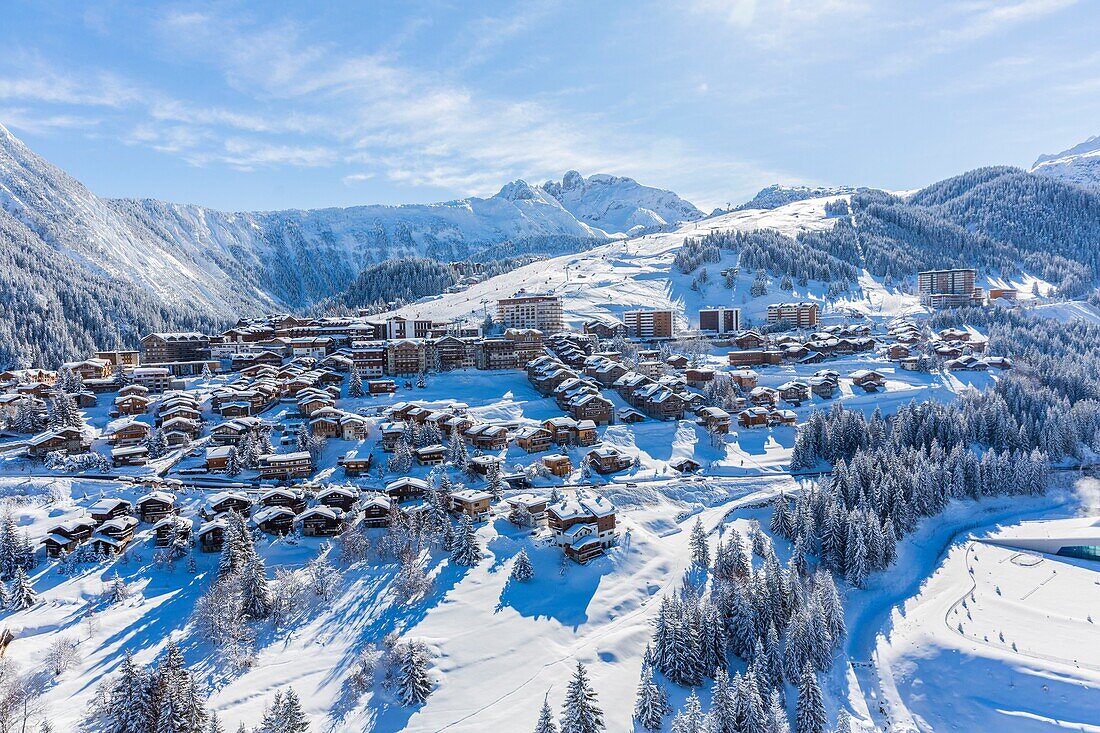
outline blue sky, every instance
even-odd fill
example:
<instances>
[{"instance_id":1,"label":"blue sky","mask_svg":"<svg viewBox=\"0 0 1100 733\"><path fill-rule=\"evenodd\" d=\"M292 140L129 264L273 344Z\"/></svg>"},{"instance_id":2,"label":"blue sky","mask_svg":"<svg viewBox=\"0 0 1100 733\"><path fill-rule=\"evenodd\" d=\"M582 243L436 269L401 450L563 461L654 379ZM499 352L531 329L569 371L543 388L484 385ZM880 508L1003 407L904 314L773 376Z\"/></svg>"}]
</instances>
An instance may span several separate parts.
<instances>
[{"instance_id":1,"label":"blue sky","mask_svg":"<svg viewBox=\"0 0 1100 733\"><path fill-rule=\"evenodd\" d=\"M676 191L704 209L745 199L768 183L845 184L913 188L982 164L1022 164L1100 133L1100 3L1084 0L961 0L957 2L869 0L764 0L448 2L333 2L320 9L287 3L79 3L7 0L0 38L0 120L33 148L104 196L146 196L236 210L433 201L493 193L511 179L540 182L570 169L626 175Z\"/></svg>"}]
</instances>

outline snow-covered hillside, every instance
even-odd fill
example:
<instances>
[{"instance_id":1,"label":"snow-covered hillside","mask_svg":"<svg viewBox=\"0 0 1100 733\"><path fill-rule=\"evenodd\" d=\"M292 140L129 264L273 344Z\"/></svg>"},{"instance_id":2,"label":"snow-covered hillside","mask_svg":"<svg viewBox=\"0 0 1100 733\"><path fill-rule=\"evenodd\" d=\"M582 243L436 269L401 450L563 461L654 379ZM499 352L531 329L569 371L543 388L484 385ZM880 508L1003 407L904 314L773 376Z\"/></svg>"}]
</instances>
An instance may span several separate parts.
<instances>
[{"instance_id":1,"label":"snow-covered hillside","mask_svg":"<svg viewBox=\"0 0 1100 733\"><path fill-rule=\"evenodd\" d=\"M1100 135L1089 138L1083 142L1059 153L1042 155L1034 162L1031 172L1090 187L1100 187Z\"/></svg>"},{"instance_id":2,"label":"snow-covered hillside","mask_svg":"<svg viewBox=\"0 0 1100 733\"><path fill-rule=\"evenodd\" d=\"M0 207L51 247L102 273L138 285L169 304L191 301L225 317L276 307L303 307L341 291L367 263L408 255L427 256L444 260L464 258L491 244L537 238L574 238L579 241L608 240L639 226L647 230L700 217L701 212L672 193L640 185L631 179L597 175L586 180L572 171L562 183L542 188L519 181L507 184L495 196L429 204L236 213L152 200L108 199L97 197L78 181L34 153L0 125Z\"/></svg>"},{"instance_id":3,"label":"snow-covered hillside","mask_svg":"<svg viewBox=\"0 0 1100 733\"><path fill-rule=\"evenodd\" d=\"M759 209L773 209L790 203L809 199L850 194L860 190L849 186L829 187L815 187L774 184L761 190L749 201L737 206L734 210Z\"/></svg>"},{"instance_id":4,"label":"snow-covered hillside","mask_svg":"<svg viewBox=\"0 0 1100 733\"><path fill-rule=\"evenodd\" d=\"M562 295L566 321L576 324L600 314L619 316L623 310L638 308L675 308L686 314L688 321L696 319L698 308L709 305L742 305L750 317L760 317L769 302L821 296L813 291L778 292L749 300L747 294L753 273L743 273L733 291L722 286L717 275L720 269L736 265L735 255L726 254L721 262L708 266L712 273L712 282L696 291L691 287L695 274L682 274L673 267L673 259L685 240L715 231L773 229L792 237L801 231L831 228L837 219L825 216L824 205L837 197L799 201L771 210L742 210L688 224L672 232L656 233L602 245L591 250L535 263L475 285L463 292L448 294L407 306L398 311L404 315L447 319L462 318L479 319L494 310L496 300L523 291Z\"/></svg>"}]
</instances>

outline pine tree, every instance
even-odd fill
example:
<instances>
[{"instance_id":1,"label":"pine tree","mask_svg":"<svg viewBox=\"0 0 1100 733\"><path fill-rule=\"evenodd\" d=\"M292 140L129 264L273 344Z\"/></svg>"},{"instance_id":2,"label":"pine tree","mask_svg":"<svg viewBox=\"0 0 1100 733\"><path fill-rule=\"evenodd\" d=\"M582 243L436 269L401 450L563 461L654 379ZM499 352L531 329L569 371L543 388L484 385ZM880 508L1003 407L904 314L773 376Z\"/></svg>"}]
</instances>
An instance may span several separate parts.
<instances>
[{"instance_id":1,"label":"pine tree","mask_svg":"<svg viewBox=\"0 0 1100 733\"><path fill-rule=\"evenodd\" d=\"M554 719L552 710L546 697L544 697L544 703L541 709L540 714L534 733L559 733L557 724Z\"/></svg>"},{"instance_id":2,"label":"pine tree","mask_svg":"<svg viewBox=\"0 0 1100 733\"><path fill-rule=\"evenodd\" d=\"M659 731L662 727L664 717L667 713L669 705L666 695L653 676L652 668L646 663L643 667L636 698L633 719L644 729L648 731Z\"/></svg>"},{"instance_id":3,"label":"pine tree","mask_svg":"<svg viewBox=\"0 0 1100 733\"><path fill-rule=\"evenodd\" d=\"M498 501L502 498L507 486L503 478L501 466L499 462L493 462L488 465L486 473L486 490L492 495L494 500Z\"/></svg>"},{"instance_id":4,"label":"pine tree","mask_svg":"<svg viewBox=\"0 0 1100 733\"><path fill-rule=\"evenodd\" d=\"M768 713L769 733L790 733L789 723L781 692L777 689L772 691L769 700Z\"/></svg>"},{"instance_id":5,"label":"pine tree","mask_svg":"<svg viewBox=\"0 0 1100 733\"><path fill-rule=\"evenodd\" d=\"M735 691L731 686L727 673L724 669L720 669L716 676L712 692L711 707L708 719L708 733L742 733L737 726L737 699Z\"/></svg>"},{"instance_id":6,"label":"pine tree","mask_svg":"<svg viewBox=\"0 0 1100 733\"><path fill-rule=\"evenodd\" d=\"M458 469L463 470L467 467L469 457L466 445L459 429L456 427L452 429L448 444L447 457L447 461Z\"/></svg>"},{"instance_id":7,"label":"pine tree","mask_svg":"<svg viewBox=\"0 0 1100 733\"><path fill-rule=\"evenodd\" d=\"M145 442L146 447L148 451L148 457L151 459L157 459L162 457L168 452L169 448L168 442L164 432L159 428L156 427Z\"/></svg>"},{"instance_id":8,"label":"pine tree","mask_svg":"<svg viewBox=\"0 0 1100 733\"><path fill-rule=\"evenodd\" d=\"M353 366L350 371L348 379L348 398L362 398L364 395L364 391L361 376L357 367Z\"/></svg>"},{"instance_id":9,"label":"pine tree","mask_svg":"<svg viewBox=\"0 0 1100 733\"><path fill-rule=\"evenodd\" d=\"M808 663L802 673L798 689L798 698L796 706L796 733L824 733L827 720L821 691L813 669Z\"/></svg>"},{"instance_id":10,"label":"pine tree","mask_svg":"<svg viewBox=\"0 0 1100 733\"><path fill-rule=\"evenodd\" d=\"M273 605L273 597L270 586L267 580L264 561L257 553L253 552L243 565L240 581L241 601L241 610L244 615L254 619L266 618L270 615Z\"/></svg>"},{"instance_id":11,"label":"pine tree","mask_svg":"<svg viewBox=\"0 0 1100 733\"><path fill-rule=\"evenodd\" d=\"M841 708L838 712L836 725L833 733L852 733L852 721L851 716L846 708Z\"/></svg>"},{"instance_id":12,"label":"pine tree","mask_svg":"<svg viewBox=\"0 0 1100 733\"><path fill-rule=\"evenodd\" d=\"M227 476L234 477L240 474L244 469L243 465L236 446L232 446L229 451L227 458L226 466L224 470Z\"/></svg>"},{"instance_id":13,"label":"pine tree","mask_svg":"<svg viewBox=\"0 0 1100 733\"><path fill-rule=\"evenodd\" d=\"M845 570L845 580L854 587L862 587L867 574L867 555L864 536L856 519L849 523L846 543Z\"/></svg>"},{"instance_id":14,"label":"pine tree","mask_svg":"<svg viewBox=\"0 0 1100 733\"><path fill-rule=\"evenodd\" d=\"M694 689L685 702L684 707L673 719L671 729L673 733L706 733L706 719L702 711L701 704Z\"/></svg>"},{"instance_id":15,"label":"pine tree","mask_svg":"<svg viewBox=\"0 0 1100 733\"><path fill-rule=\"evenodd\" d=\"M150 695L150 680L145 670L135 663L131 654L128 650L120 667L119 674L112 686L110 696L111 704L107 716L110 730L116 733L145 733L151 728L152 722L153 702Z\"/></svg>"},{"instance_id":16,"label":"pine tree","mask_svg":"<svg viewBox=\"0 0 1100 733\"><path fill-rule=\"evenodd\" d=\"M212 379L213 375L208 362L205 362L201 374L201 378L205 383L209 383Z\"/></svg>"},{"instance_id":17,"label":"pine tree","mask_svg":"<svg viewBox=\"0 0 1100 733\"><path fill-rule=\"evenodd\" d=\"M522 582L528 581L532 579L534 572L532 565L525 551L521 550L517 555L510 575L511 579Z\"/></svg>"},{"instance_id":18,"label":"pine tree","mask_svg":"<svg viewBox=\"0 0 1100 733\"><path fill-rule=\"evenodd\" d=\"M26 571L21 567L17 567L14 574L8 593L7 609L12 610L21 610L29 608L34 605L37 600L37 594L34 590Z\"/></svg>"},{"instance_id":19,"label":"pine tree","mask_svg":"<svg viewBox=\"0 0 1100 733\"><path fill-rule=\"evenodd\" d=\"M424 703L432 691L432 681L428 671L427 651L421 644L413 642L406 645L397 682L397 693L403 704L407 706L418 705Z\"/></svg>"},{"instance_id":20,"label":"pine tree","mask_svg":"<svg viewBox=\"0 0 1100 733\"><path fill-rule=\"evenodd\" d=\"M477 540L471 517L467 514L463 514L460 522L459 529L455 536L451 553L451 561L458 565L471 567L477 564L482 558L482 552Z\"/></svg>"},{"instance_id":21,"label":"pine tree","mask_svg":"<svg viewBox=\"0 0 1100 733\"><path fill-rule=\"evenodd\" d=\"M737 694L736 715L739 733L767 733L767 723L763 700L755 676L751 669L741 678Z\"/></svg>"},{"instance_id":22,"label":"pine tree","mask_svg":"<svg viewBox=\"0 0 1100 733\"><path fill-rule=\"evenodd\" d=\"M216 712L212 712L206 729L203 733L226 733L226 730L222 724Z\"/></svg>"},{"instance_id":23,"label":"pine tree","mask_svg":"<svg viewBox=\"0 0 1100 733\"><path fill-rule=\"evenodd\" d=\"M115 604L120 603L128 597L129 593L126 583L122 579L116 572L113 577L108 596L111 603Z\"/></svg>"},{"instance_id":24,"label":"pine tree","mask_svg":"<svg viewBox=\"0 0 1100 733\"><path fill-rule=\"evenodd\" d=\"M598 705L597 697L589 682L586 668L582 663L578 662L573 676L568 686L562 708L561 721L561 733L602 733L605 729L602 710Z\"/></svg>"},{"instance_id":25,"label":"pine tree","mask_svg":"<svg viewBox=\"0 0 1100 733\"><path fill-rule=\"evenodd\" d=\"M692 529L690 543L693 563L700 568L710 568L710 552L706 533L701 522L701 518L697 517Z\"/></svg>"},{"instance_id":26,"label":"pine tree","mask_svg":"<svg viewBox=\"0 0 1100 733\"><path fill-rule=\"evenodd\" d=\"M308 733L310 727L301 705L299 698L292 687L288 687L283 696L280 719L281 727L278 733Z\"/></svg>"}]
</instances>

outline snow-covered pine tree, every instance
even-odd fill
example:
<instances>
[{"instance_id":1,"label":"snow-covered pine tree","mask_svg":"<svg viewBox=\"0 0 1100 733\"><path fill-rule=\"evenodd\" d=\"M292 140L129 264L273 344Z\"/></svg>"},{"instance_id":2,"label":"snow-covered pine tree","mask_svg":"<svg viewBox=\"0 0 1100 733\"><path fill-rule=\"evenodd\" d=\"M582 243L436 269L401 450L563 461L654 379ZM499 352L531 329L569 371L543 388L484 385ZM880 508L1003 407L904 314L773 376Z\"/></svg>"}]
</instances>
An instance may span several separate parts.
<instances>
[{"instance_id":1,"label":"snow-covered pine tree","mask_svg":"<svg viewBox=\"0 0 1100 733\"><path fill-rule=\"evenodd\" d=\"M731 685L725 669L719 669L712 689L711 706L707 722L708 726L707 733L742 733L737 726L737 702L736 691Z\"/></svg>"},{"instance_id":2,"label":"snow-covered pine tree","mask_svg":"<svg viewBox=\"0 0 1100 733\"><path fill-rule=\"evenodd\" d=\"M364 395L363 385L360 373L357 367L353 366L350 370L348 378L348 389L347 393L349 398L362 398Z\"/></svg>"},{"instance_id":3,"label":"snow-covered pine tree","mask_svg":"<svg viewBox=\"0 0 1100 733\"><path fill-rule=\"evenodd\" d=\"M534 574L533 567L525 551L521 549L517 555L513 565L510 577L513 580L524 582L531 580Z\"/></svg>"},{"instance_id":4,"label":"snow-covered pine tree","mask_svg":"<svg viewBox=\"0 0 1100 733\"><path fill-rule=\"evenodd\" d=\"M578 662L572 678L567 688L560 718L561 726L561 733L602 733L605 729L602 710L599 706L595 691L591 687L586 669L582 663Z\"/></svg>"},{"instance_id":5,"label":"snow-covered pine tree","mask_svg":"<svg viewBox=\"0 0 1100 733\"><path fill-rule=\"evenodd\" d=\"M670 706L665 693L663 689L654 677L652 668L643 662L643 666L635 703L633 718L637 724L647 731L658 731L662 728L664 716L668 714Z\"/></svg>"},{"instance_id":6,"label":"snow-covered pine tree","mask_svg":"<svg viewBox=\"0 0 1100 733\"><path fill-rule=\"evenodd\" d=\"M169 448L167 439L163 431L159 428L155 428L148 438L145 443L148 453L149 459L158 459L164 456L168 452Z\"/></svg>"},{"instance_id":7,"label":"snow-covered pine tree","mask_svg":"<svg viewBox=\"0 0 1100 733\"><path fill-rule=\"evenodd\" d=\"M850 714L846 708L841 707L838 712L836 725L834 729L834 733L852 733L852 719Z\"/></svg>"},{"instance_id":8,"label":"snow-covered pine tree","mask_svg":"<svg viewBox=\"0 0 1100 733\"><path fill-rule=\"evenodd\" d=\"M706 733L706 717L703 713L701 704L696 693L693 689L680 712L674 717L671 727L672 733Z\"/></svg>"},{"instance_id":9,"label":"snow-covered pine tree","mask_svg":"<svg viewBox=\"0 0 1100 733\"><path fill-rule=\"evenodd\" d=\"M16 567L8 592L7 605L8 610L21 610L29 608L34 605L37 600L37 595L25 570L21 567Z\"/></svg>"},{"instance_id":10,"label":"snow-covered pine tree","mask_svg":"<svg viewBox=\"0 0 1100 733\"><path fill-rule=\"evenodd\" d=\"M798 697L796 705L796 733L824 733L827 720L822 694L812 667L808 663L802 672L798 688Z\"/></svg>"},{"instance_id":11,"label":"snow-covered pine tree","mask_svg":"<svg viewBox=\"0 0 1100 733\"><path fill-rule=\"evenodd\" d=\"M558 727L554 719L553 713L548 701L548 698L544 696L544 702L540 712L540 715L533 733L559 733Z\"/></svg>"},{"instance_id":12,"label":"snow-covered pine tree","mask_svg":"<svg viewBox=\"0 0 1100 733\"><path fill-rule=\"evenodd\" d=\"M707 535L702 525L701 518L697 517L691 532L690 542L693 564L701 568L710 568L710 553Z\"/></svg>"},{"instance_id":13,"label":"snow-covered pine tree","mask_svg":"<svg viewBox=\"0 0 1100 733\"><path fill-rule=\"evenodd\" d=\"M482 552L478 543L471 517L467 514L463 514L459 524L459 528L455 535L451 552L451 561L458 565L471 567L477 564L482 558Z\"/></svg>"},{"instance_id":14,"label":"snow-covered pine tree","mask_svg":"<svg viewBox=\"0 0 1100 733\"><path fill-rule=\"evenodd\" d=\"M282 698L282 707L280 715L281 726L278 733L308 733L310 726L302 708L301 701L292 687L288 687Z\"/></svg>"},{"instance_id":15,"label":"snow-covered pine tree","mask_svg":"<svg viewBox=\"0 0 1100 733\"><path fill-rule=\"evenodd\" d=\"M236 446L232 446L229 451L227 458L226 466L224 470L225 474L231 477L239 475L244 469L243 465Z\"/></svg>"},{"instance_id":16,"label":"snow-covered pine tree","mask_svg":"<svg viewBox=\"0 0 1100 733\"><path fill-rule=\"evenodd\" d=\"M790 728L786 710L780 689L772 690L769 700L767 715L769 724L769 733L790 733Z\"/></svg>"},{"instance_id":17,"label":"snow-covered pine tree","mask_svg":"<svg viewBox=\"0 0 1100 733\"><path fill-rule=\"evenodd\" d=\"M494 461L488 465L486 472L486 489L493 497L494 501L500 501L507 486L503 478L503 472L500 463Z\"/></svg>"},{"instance_id":18,"label":"snow-covered pine tree","mask_svg":"<svg viewBox=\"0 0 1100 733\"><path fill-rule=\"evenodd\" d=\"M265 563L258 553L253 552L244 560L240 576L241 610L244 615L253 619L260 619L267 618L271 613L273 605L273 595L268 581L266 577Z\"/></svg>"},{"instance_id":19,"label":"snow-covered pine tree","mask_svg":"<svg viewBox=\"0 0 1100 733\"><path fill-rule=\"evenodd\" d=\"M121 733L144 733L152 728L153 701L151 695L151 680L146 670L135 663L131 654L128 650L110 690L110 703L107 716L109 729Z\"/></svg>"},{"instance_id":20,"label":"snow-covered pine tree","mask_svg":"<svg viewBox=\"0 0 1100 733\"><path fill-rule=\"evenodd\" d=\"M432 692L432 681L428 671L428 653L426 648L418 642L410 642L405 647L397 682L397 695L405 706L418 705L424 703Z\"/></svg>"},{"instance_id":21,"label":"snow-covered pine tree","mask_svg":"<svg viewBox=\"0 0 1100 733\"><path fill-rule=\"evenodd\" d=\"M739 733L768 733L767 726L767 718L763 701L755 675L751 667L740 679L737 695L736 716Z\"/></svg>"},{"instance_id":22,"label":"snow-covered pine tree","mask_svg":"<svg viewBox=\"0 0 1100 733\"><path fill-rule=\"evenodd\" d=\"M451 464L460 470L465 470L468 464L469 456L465 441L459 429L455 428L451 432L448 443L447 456L447 462Z\"/></svg>"}]
</instances>

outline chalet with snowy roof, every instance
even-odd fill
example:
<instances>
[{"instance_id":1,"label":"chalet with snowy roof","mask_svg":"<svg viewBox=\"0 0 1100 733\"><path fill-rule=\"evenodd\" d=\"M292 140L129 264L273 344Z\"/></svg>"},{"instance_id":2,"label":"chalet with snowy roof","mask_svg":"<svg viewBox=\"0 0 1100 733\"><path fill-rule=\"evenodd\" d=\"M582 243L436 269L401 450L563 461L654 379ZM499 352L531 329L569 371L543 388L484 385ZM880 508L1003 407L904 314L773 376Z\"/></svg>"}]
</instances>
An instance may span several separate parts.
<instances>
[{"instance_id":1,"label":"chalet with snowy roof","mask_svg":"<svg viewBox=\"0 0 1100 733\"><path fill-rule=\"evenodd\" d=\"M283 506L268 506L257 511L250 519L250 523L264 533L277 536L286 535L293 531L294 522L298 515L290 508Z\"/></svg>"},{"instance_id":2,"label":"chalet with snowy roof","mask_svg":"<svg viewBox=\"0 0 1100 733\"><path fill-rule=\"evenodd\" d=\"M70 553L74 551L80 543L90 538L95 530L97 523L91 518L77 518L64 521L51 527L42 542L49 557L59 557L61 552Z\"/></svg>"},{"instance_id":3,"label":"chalet with snowy roof","mask_svg":"<svg viewBox=\"0 0 1100 733\"><path fill-rule=\"evenodd\" d=\"M125 446L134 445L146 441L152 433L152 427L147 423L134 420L121 420L107 426L103 436L111 446Z\"/></svg>"},{"instance_id":4,"label":"chalet with snowy roof","mask_svg":"<svg viewBox=\"0 0 1100 733\"><path fill-rule=\"evenodd\" d=\"M468 428L464 434L465 439L474 447L481 450L499 450L505 448L508 443L508 432L506 427L489 423L481 423Z\"/></svg>"},{"instance_id":5,"label":"chalet with snowy roof","mask_svg":"<svg viewBox=\"0 0 1100 733\"><path fill-rule=\"evenodd\" d=\"M151 400L146 396L138 394L133 394L123 395L119 394L114 400L109 412L110 415L115 417L141 415L147 413Z\"/></svg>"},{"instance_id":6,"label":"chalet with snowy roof","mask_svg":"<svg viewBox=\"0 0 1100 733\"><path fill-rule=\"evenodd\" d=\"M598 474L605 475L615 473L626 469L633 465L633 459L612 446L603 445L595 447L586 455L585 460Z\"/></svg>"},{"instance_id":7,"label":"chalet with snowy roof","mask_svg":"<svg viewBox=\"0 0 1100 733\"><path fill-rule=\"evenodd\" d=\"M663 420L682 419L687 408L687 402L682 396L671 389L655 382L634 392L631 399L631 404L653 419Z\"/></svg>"},{"instance_id":8,"label":"chalet with snowy roof","mask_svg":"<svg viewBox=\"0 0 1100 733\"><path fill-rule=\"evenodd\" d=\"M132 505L130 501L124 499L111 497L113 498L102 498L92 505L88 510L90 516L98 525L109 520L132 514Z\"/></svg>"},{"instance_id":9,"label":"chalet with snowy roof","mask_svg":"<svg viewBox=\"0 0 1100 733\"><path fill-rule=\"evenodd\" d=\"M441 465L445 462L446 452L446 447L438 443L415 449L413 452L414 457L418 465L425 466Z\"/></svg>"},{"instance_id":10,"label":"chalet with snowy roof","mask_svg":"<svg viewBox=\"0 0 1100 733\"><path fill-rule=\"evenodd\" d=\"M550 449L554 444L554 435L548 430L542 427L528 426L519 429L515 434L515 444L529 453L543 452Z\"/></svg>"},{"instance_id":11,"label":"chalet with snowy roof","mask_svg":"<svg viewBox=\"0 0 1100 733\"><path fill-rule=\"evenodd\" d=\"M262 493L258 501L258 505L263 508L272 507L284 507L289 509L296 514L304 510L306 502L303 492L297 489L283 488L273 488Z\"/></svg>"},{"instance_id":12,"label":"chalet with snowy roof","mask_svg":"<svg viewBox=\"0 0 1100 733\"><path fill-rule=\"evenodd\" d=\"M452 511L458 514L465 514L471 517L476 522L486 521L491 513L492 494L481 490L467 488L450 493Z\"/></svg>"},{"instance_id":13,"label":"chalet with snowy roof","mask_svg":"<svg viewBox=\"0 0 1100 733\"><path fill-rule=\"evenodd\" d=\"M177 542L189 542L193 528L193 523L192 519L170 514L157 521L153 527L156 547L167 547Z\"/></svg>"},{"instance_id":14,"label":"chalet with snowy roof","mask_svg":"<svg viewBox=\"0 0 1100 733\"><path fill-rule=\"evenodd\" d=\"M317 505L308 509L298 516L302 534L308 536L332 537L337 535L343 530L345 522L345 515L341 510L321 505Z\"/></svg>"},{"instance_id":15,"label":"chalet with snowy roof","mask_svg":"<svg viewBox=\"0 0 1100 733\"><path fill-rule=\"evenodd\" d=\"M227 524L225 520L221 519L215 519L205 523L199 527L195 534L199 543L200 550L205 553L220 552L223 548Z\"/></svg>"},{"instance_id":16,"label":"chalet with snowy roof","mask_svg":"<svg viewBox=\"0 0 1100 733\"><path fill-rule=\"evenodd\" d=\"M359 504L362 514L363 526L371 528L385 527L389 525L392 500L386 493L371 492L363 496Z\"/></svg>"},{"instance_id":17,"label":"chalet with snowy roof","mask_svg":"<svg viewBox=\"0 0 1100 733\"><path fill-rule=\"evenodd\" d=\"M138 522L137 518L129 515L123 515L108 520L99 525L96 532L89 541L101 552L106 551L113 553L119 552L126 547L133 538Z\"/></svg>"},{"instance_id":18,"label":"chalet with snowy roof","mask_svg":"<svg viewBox=\"0 0 1100 733\"><path fill-rule=\"evenodd\" d=\"M583 564L601 555L614 545L616 536L616 508L608 499L578 490L575 494L547 507L547 524L556 544L562 548L566 556L579 563Z\"/></svg>"},{"instance_id":19,"label":"chalet with snowy roof","mask_svg":"<svg viewBox=\"0 0 1100 733\"><path fill-rule=\"evenodd\" d=\"M367 392L372 395L396 393L397 389L397 384L391 379L373 379L366 382Z\"/></svg>"},{"instance_id":20,"label":"chalet with snowy roof","mask_svg":"<svg viewBox=\"0 0 1100 733\"><path fill-rule=\"evenodd\" d=\"M567 477L573 472L573 467L569 456L565 454L553 454L542 457L541 461L542 465L548 469L552 475L559 477Z\"/></svg>"},{"instance_id":21,"label":"chalet with snowy roof","mask_svg":"<svg viewBox=\"0 0 1100 733\"><path fill-rule=\"evenodd\" d=\"M762 386L758 386L749 391L748 398L751 404L758 406L774 407L779 402L779 391L773 388Z\"/></svg>"},{"instance_id":22,"label":"chalet with snowy roof","mask_svg":"<svg viewBox=\"0 0 1100 733\"><path fill-rule=\"evenodd\" d=\"M546 520L546 512L548 504L548 500L546 497L528 493L515 496L505 499L511 510L523 507L537 524Z\"/></svg>"},{"instance_id":23,"label":"chalet with snowy roof","mask_svg":"<svg viewBox=\"0 0 1100 733\"><path fill-rule=\"evenodd\" d=\"M332 508L339 509L345 512L349 512L354 509L359 499L359 491L353 487L349 486L329 486L316 493L315 497L317 503Z\"/></svg>"},{"instance_id":24,"label":"chalet with snowy roof","mask_svg":"<svg viewBox=\"0 0 1100 733\"><path fill-rule=\"evenodd\" d=\"M426 495L430 488L428 483L424 480L412 477L403 477L390 482L385 487L385 493L398 502L402 502L421 499Z\"/></svg>"},{"instance_id":25,"label":"chalet with snowy roof","mask_svg":"<svg viewBox=\"0 0 1100 733\"><path fill-rule=\"evenodd\" d=\"M624 338L627 336L628 332L627 326L621 321L609 316L608 317L594 318L583 323L583 333L590 334L604 340L610 340L617 337Z\"/></svg>"},{"instance_id":26,"label":"chalet with snowy roof","mask_svg":"<svg viewBox=\"0 0 1100 733\"><path fill-rule=\"evenodd\" d=\"M853 385L860 387L868 392L874 392L882 390L885 386L886 381L884 376L878 372L872 370L860 369L850 373L849 377L852 381Z\"/></svg>"},{"instance_id":27,"label":"chalet with snowy roof","mask_svg":"<svg viewBox=\"0 0 1100 733\"><path fill-rule=\"evenodd\" d=\"M211 439L215 444L224 445L237 445L247 434L257 435L264 427L262 421L256 417L243 417L216 424L210 431Z\"/></svg>"},{"instance_id":28,"label":"chalet with snowy roof","mask_svg":"<svg viewBox=\"0 0 1100 733\"><path fill-rule=\"evenodd\" d=\"M32 457L44 457L51 452L58 451L70 454L86 453L90 448L90 442L83 434L81 430L74 428L61 428L53 430L48 430L33 436L27 440L27 454Z\"/></svg>"},{"instance_id":29,"label":"chalet with snowy roof","mask_svg":"<svg viewBox=\"0 0 1100 733\"><path fill-rule=\"evenodd\" d=\"M569 413L576 421L589 420L597 425L610 424L614 421L614 405L610 400L598 394L587 393L571 399L567 407Z\"/></svg>"},{"instance_id":30,"label":"chalet with snowy roof","mask_svg":"<svg viewBox=\"0 0 1100 733\"><path fill-rule=\"evenodd\" d=\"M728 433L731 425L732 418L730 414L721 408L713 406L707 406L697 409L696 414L700 422L708 431L723 434Z\"/></svg>"},{"instance_id":31,"label":"chalet with snowy roof","mask_svg":"<svg viewBox=\"0 0 1100 733\"><path fill-rule=\"evenodd\" d=\"M812 377L807 380L812 394L825 399L831 399L838 388L837 382L821 377Z\"/></svg>"},{"instance_id":32,"label":"chalet with snowy roof","mask_svg":"<svg viewBox=\"0 0 1100 733\"><path fill-rule=\"evenodd\" d=\"M149 448L145 445L129 445L112 448L110 452L111 463L113 467L136 466L143 466L148 462L149 456Z\"/></svg>"},{"instance_id":33,"label":"chalet with snowy roof","mask_svg":"<svg viewBox=\"0 0 1100 733\"><path fill-rule=\"evenodd\" d=\"M234 446L228 445L222 446L214 446L206 449L205 454L205 466L207 471L222 471L226 469L230 453L234 450Z\"/></svg>"},{"instance_id":34,"label":"chalet with snowy roof","mask_svg":"<svg viewBox=\"0 0 1100 733\"><path fill-rule=\"evenodd\" d=\"M728 363L732 366L742 367L747 366L770 365L777 365L783 362L783 352L778 350L756 350L729 351L727 355Z\"/></svg>"},{"instance_id":35,"label":"chalet with snowy roof","mask_svg":"<svg viewBox=\"0 0 1100 733\"><path fill-rule=\"evenodd\" d=\"M247 494L227 491L214 494L208 498L207 506L203 509L203 514L210 519L226 513L235 512L247 517L251 512L253 502Z\"/></svg>"},{"instance_id":36,"label":"chalet with snowy roof","mask_svg":"<svg viewBox=\"0 0 1100 733\"><path fill-rule=\"evenodd\" d=\"M738 422L741 427L747 428L766 427L768 424L768 418L769 410L764 407L751 407L741 411L738 415Z\"/></svg>"},{"instance_id":37,"label":"chalet with snowy roof","mask_svg":"<svg viewBox=\"0 0 1100 733\"><path fill-rule=\"evenodd\" d=\"M356 477L369 474L372 464L372 454L369 452L352 449L339 458L337 462L344 470L345 476L349 477Z\"/></svg>"},{"instance_id":38,"label":"chalet with snowy roof","mask_svg":"<svg viewBox=\"0 0 1100 733\"><path fill-rule=\"evenodd\" d=\"M261 479L267 480L271 479L288 481L293 478L301 478L308 477L313 471L313 459L308 451L296 451L283 454L266 454L259 456L257 468Z\"/></svg>"},{"instance_id":39,"label":"chalet with snowy roof","mask_svg":"<svg viewBox=\"0 0 1100 733\"><path fill-rule=\"evenodd\" d=\"M768 424L771 426L794 426L797 422L797 415L792 411L785 408L780 410L771 410L768 414Z\"/></svg>"},{"instance_id":40,"label":"chalet with snowy roof","mask_svg":"<svg viewBox=\"0 0 1100 733\"><path fill-rule=\"evenodd\" d=\"M798 380L793 380L780 385L777 390L779 398L784 401L793 404L799 405L804 402L809 401L811 397L811 391L808 383Z\"/></svg>"},{"instance_id":41,"label":"chalet with snowy roof","mask_svg":"<svg viewBox=\"0 0 1100 733\"><path fill-rule=\"evenodd\" d=\"M970 355L964 355L957 358L946 360L944 363L944 369L951 371L988 371L989 365L986 360Z\"/></svg>"}]
</instances>

